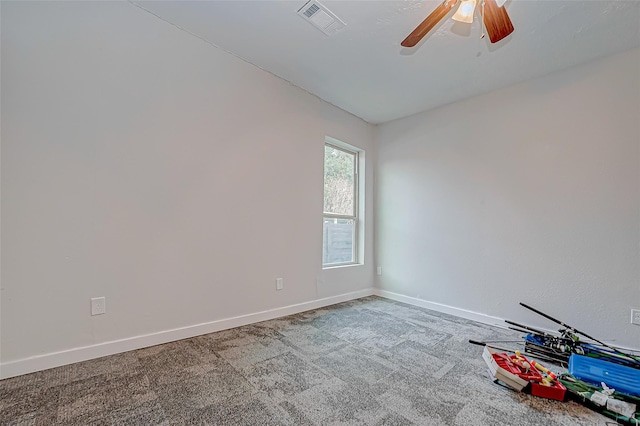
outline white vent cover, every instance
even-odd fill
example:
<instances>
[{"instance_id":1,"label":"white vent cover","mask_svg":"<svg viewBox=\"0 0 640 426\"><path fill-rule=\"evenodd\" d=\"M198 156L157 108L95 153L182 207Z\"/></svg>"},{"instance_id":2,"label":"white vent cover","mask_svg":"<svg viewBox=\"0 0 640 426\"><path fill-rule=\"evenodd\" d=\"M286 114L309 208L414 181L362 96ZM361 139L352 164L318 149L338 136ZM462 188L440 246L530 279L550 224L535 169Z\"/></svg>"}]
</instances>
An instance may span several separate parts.
<instances>
[{"instance_id":1,"label":"white vent cover","mask_svg":"<svg viewBox=\"0 0 640 426\"><path fill-rule=\"evenodd\" d=\"M309 0L297 13L327 35L331 35L342 29L346 24L324 6L315 0Z\"/></svg>"}]
</instances>

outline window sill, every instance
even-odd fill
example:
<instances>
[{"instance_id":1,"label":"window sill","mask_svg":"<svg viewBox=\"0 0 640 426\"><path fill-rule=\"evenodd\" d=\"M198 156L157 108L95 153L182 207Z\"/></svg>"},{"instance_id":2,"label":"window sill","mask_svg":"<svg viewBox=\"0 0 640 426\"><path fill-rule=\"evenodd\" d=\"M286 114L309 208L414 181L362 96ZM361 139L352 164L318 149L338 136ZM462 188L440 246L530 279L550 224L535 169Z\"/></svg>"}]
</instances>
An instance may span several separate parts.
<instances>
[{"instance_id":1,"label":"window sill","mask_svg":"<svg viewBox=\"0 0 640 426\"><path fill-rule=\"evenodd\" d=\"M350 263L346 264L341 264L335 265L323 266L323 270L337 269L344 268L355 267L360 266L364 266L364 264L362 263Z\"/></svg>"}]
</instances>

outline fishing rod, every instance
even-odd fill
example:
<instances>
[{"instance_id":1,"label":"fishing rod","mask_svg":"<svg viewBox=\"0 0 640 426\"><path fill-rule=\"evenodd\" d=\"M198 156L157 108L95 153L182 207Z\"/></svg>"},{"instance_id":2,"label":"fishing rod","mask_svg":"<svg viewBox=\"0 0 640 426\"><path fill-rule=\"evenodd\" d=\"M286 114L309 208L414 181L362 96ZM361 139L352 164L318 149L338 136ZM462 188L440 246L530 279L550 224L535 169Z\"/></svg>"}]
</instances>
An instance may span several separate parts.
<instances>
[{"instance_id":1,"label":"fishing rod","mask_svg":"<svg viewBox=\"0 0 640 426\"><path fill-rule=\"evenodd\" d=\"M555 335L524 325L511 321L505 319L505 323L517 326L517 327L510 326L508 328L522 333L532 335L544 340L540 344L536 343L531 343L540 346L545 346L551 349L555 355L568 352L574 352L578 344L579 346L579 340L576 336L564 333L560 336ZM533 351L525 344L525 350L531 352ZM563 359L569 357L562 355Z\"/></svg>"},{"instance_id":2,"label":"fishing rod","mask_svg":"<svg viewBox=\"0 0 640 426\"><path fill-rule=\"evenodd\" d=\"M538 330L534 328L524 325L508 320L504 320L505 322L506 323L517 327L521 329L523 329L521 330L515 330L517 331L524 332L522 330L527 330L526 331L527 333L531 333L539 335L548 338L561 339L561 337L556 336L543 331ZM571 339L565 338L566 340L570 340Z\"/></svg>"},{"instance_id":3,"label":"fishing rod","mask_svg":"<svg viewBox=\"0 0 640 426\"><path fill-rule=\"evenodd\" d=\"M520 329L516 327L507 327L510 329L532 336L532 339L525 338L525 352L539 356L544 356L546 360L554 363L567 364L571 352L581 354L585 353L580 348L580 344L574 339L564 336L557 336L542 332L527 326L523 326L529 330Z\"/></svg>"},{"instance_id":4,"label":"fishing rod","mask_svg":"<svg viewBox=\"0 0 640 426\"><path fill-rule=\"evenodd\" d=\"M573 333L581 335L596 342L604 347L609 349L613 351L618 354L623 355L629 359L640 365L640 360L633 355L624 352L616 348L612 347L597 339L585 333L580 331L573 327L534 308L524 303L520 302L520 305L558 324L567 329Z\"/></svg>"},{"instance_id":5,"label":"fishing rod","mask_svg":"<svg viewBox=\"0 0 640 426\"><path fill-rule=\"evenodd\" d=\"M574 327L570 326L555 318L551 317L551 316L540 311L524 303L520 302L520 305L548 319L558 324L576 334L579 334L600 344L603 346L608 347L606 344L591 336L574 328ZM614 348L609 348L612 349Z\"/></svg>"},{"instance_id":6,"label":"fishing rod","mask_svg":"<svg viewBox=\"0 0 640 426\"><path fill-rule=\"evenodd\" d=\"M637 363L635 360L603 347L587 343L559 337L547 337L541 336L513 327L508 327L510 329L536 337L544 341L538 342L525 340L525 351L532 354L536 354L541 352L555 356L558 361L565 363L568 359L570 354L574 353L591 357L600 357L597 355L602 355L619 360L624 365L632 364L633 365Z\"/></svg>"},{"instance_id":7,"label":"fishing rod","mask_svg":"<svg viewBox=\"0 0 640 426\"><path fill-rule=\"evenodd\" d=\"M476 341L476 340L469 339L468 342L471 344L482 346L488 346L492 348L509 352L515 352L515 349L500 346L496 345L493 345L487 342Z\"/></svg>"},{"instance_id":8,"label":"fishing rod","mask_svg":"<svg viewBox=\"0 0 640 426\"><path fill-rule=\"evenodd\" d=\"M572 347L576 345L589 345L593 348L596 348L600 351L617 358L624 359L628 359L628 357L621 355L616 351L609 350L592 345L588 343L578 341L574 338L553 335L536 329L507 320L504 321L507 323L517 325L518 327L511 326L507 328L522 333L535 335L553 342L559 343L563 342Z\"/></svg>"},{"instance_id":9,"label":"fishing rod","mask_svg":"<svg viewBox=\"0 0 640 426\"><path fill-rule=\"evenodd\" d=\"M576 344L575 340L565 337L556 336L548 334L545 335L529 330L522 329L517 327L509 326L508 329L516 331L523 334L535 336L550 341L559 342L563 342L567 344L572 345Z\"/></svg>"},{"instance_id":10,"label":"fishing rod","mask_svg":"<svg viewBox=\"0 0 640 426\"><path fill-rule=\"evenodd\" d=\"M604 353L611 357L626 361L635 363L636 360L604 348L597 347L579 340L577 335L573 334L570 330L565 330L560 337L534 328L511 321L505 320L506 323L516 325L519 327L508 326L508 328L518 332L535 336L544 340L540 343L534 342L525 342L525 351L532 354L546 354L553 357L558 362L567 363L570 353L576 353L581 355L585 355L584 351L585 345Z\"/></svg>"},{"instance_id":11,"label":"fishing rod","mask_svg":"<svg viewBox=\"0 0 640 426\"><path fill-rule=\"evenodd\" d=\"M515 352L515 349L494 345L488 342L483 342L469 339L469 343L472 344L482 346L487 346L491 348L508 352ZM533 354L532 358L536 358L545 361L553 362L554 363L558 361L558 360L542 354Z\"/></svg>"},{"instance_id":12,"label":"fishing rod","mask_svg":"<svg viewBox=\"0 0 640 426\"><path fill-rule=\"evenodd\" d=\"M526 330L511 326L509 326L508 329L516 331L520 333L529 334L531 334L531 332Z\"/></svg>"},{"instance_id":13,"label":"fishing rod","mask_svg":"<svg viewBox=\"0 0 640 426\"><path fill-rule=\"evenodd\" d=\"M557 337L549 334L545 335L538 334L534 332L521 329L514 327L507 327L510 329L522 333L533 336L542 340L545 343L541 343L541 345L552 347L555 349L560 349L564 348L565 353L568 347L572 349L581 344L575 340L565 337Z\"/></svg>"}]
</instances>

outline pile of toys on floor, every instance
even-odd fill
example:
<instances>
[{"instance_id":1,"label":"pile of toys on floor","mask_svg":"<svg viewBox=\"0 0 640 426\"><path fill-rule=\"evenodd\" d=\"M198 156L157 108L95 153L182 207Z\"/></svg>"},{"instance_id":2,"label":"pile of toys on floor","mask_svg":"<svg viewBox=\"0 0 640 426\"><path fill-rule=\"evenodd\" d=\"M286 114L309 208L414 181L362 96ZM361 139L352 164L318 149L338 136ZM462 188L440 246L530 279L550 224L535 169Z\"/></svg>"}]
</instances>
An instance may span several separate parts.
<instances>
[{"instance_id":1,"label":"pile of toys on floor","mask_svg":"<svg viewBox=\"0 0 640 426\"><path fill-rule=\"evenodd\" d=\"M484 345L483 357L493 378L516 391L527 392L535 396L561 401L574 400L615 420L619 423L640 426L640 356L608 345L522 302L522 306L562 326L558 335L534 329L528 326L506 321L512 329L526 333L524 341L524 348L529 358L517 350L513 351L487 342L477 342L470 339L470 343ZM533 358L558 365L569 371L565 373L556 374ZM591 343L581 341L580 336L589 339Z\"/></svg>"}]
</instances>

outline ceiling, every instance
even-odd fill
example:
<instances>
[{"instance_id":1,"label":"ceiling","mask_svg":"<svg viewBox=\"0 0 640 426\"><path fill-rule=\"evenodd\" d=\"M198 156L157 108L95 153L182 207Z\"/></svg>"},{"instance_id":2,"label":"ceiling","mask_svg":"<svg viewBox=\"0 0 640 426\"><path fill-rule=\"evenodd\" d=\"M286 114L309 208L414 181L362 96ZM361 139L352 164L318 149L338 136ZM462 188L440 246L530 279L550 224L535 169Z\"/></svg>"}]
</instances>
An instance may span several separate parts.
<instances>
[{"instance_id":1,"label":"ceiling","mask_svg":"<svg viewBox=\"0 0 640 426\"><path fill-rule=\"evenodd\" d=\"M472 24L461 24L447 18L435 28L415 48L402 48L399 43L441 2L437 1L353 1L321 0L324 5L348 25L329 38L296 13L307 1L146 1L134 0L135 4L162 19L211 43L371 123L380 123L403 117L608 55L640 46L640 0L508 0L505 6L515 27L515 32L497 44L491 44L487 37L480 39L481 29L477 17Z\"/></svg>"}]
</instances>

